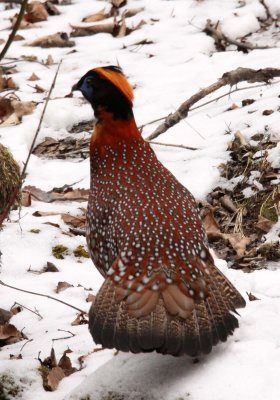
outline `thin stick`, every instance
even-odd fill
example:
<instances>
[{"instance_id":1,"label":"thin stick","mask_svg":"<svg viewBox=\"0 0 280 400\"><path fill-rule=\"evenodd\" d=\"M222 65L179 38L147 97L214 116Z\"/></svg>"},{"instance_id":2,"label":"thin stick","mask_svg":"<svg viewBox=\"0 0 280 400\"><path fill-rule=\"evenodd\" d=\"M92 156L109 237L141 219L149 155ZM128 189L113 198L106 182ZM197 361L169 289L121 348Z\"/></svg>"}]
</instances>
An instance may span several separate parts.
<instances>
[{"instance_id":1,"label":"thin stick","mask_svg":"<svg viewBox=\"0 0 280 400\"><path fill-rule=\"evenodd\" d=\"M33 313L39 317L40 319L40 320L44 318L39 314L39 312L38 311L34 311L23 305L17 302L15 302L11 308L12 308L17 305L31 312L32 313Z\"/></svg>"},{"instance_id":2,"label":"thin stick","mask_svg":"<svg viewBox=\"0 0 280 400\"><path fill-rule=\"evenodd\" d=\"M21 0L0 0L0 3L6 3L11 4L13 3L18 4L22 4L23 1Z\"/></svg>"},{"instance_id":3,"label":"thin stick","mask_svg":"<svg viewBox=\"0 0 280 400\"><path fill-rule=\"evenodd\" d=\"M87 315L88 314L84 311L72 305L54 297L44 294L30 291L18 288L7 284L0 280L0 285L26 293L39 296L48 298L50 299L61 303L76 310L85 315Z\"/></svg>"},{"instance_id":4,"label":"thin stick","mask_svg":"<svg viewBox=\"0 0 280 400\"><path fill-rule=\"evenodd\" d=\"M246 81L251 83L260 82L264 82L269 83L272 78L280 76L280 69L274 68L266 68L257 70L246 68L240 67L234 70L224 73L222 77L218 79L218 81L207 87L199 91L192 96L180 105L178 109L173 113L169 114L165 119L156 129L153 133L146 138L148 140L154 139L182 120L182 119L187 117L191 107L192 106L203 98L224 86L228 85L233 86L241 82Z\"/></svg>"},{"instance_id":5,"label":"thin stick","mask_svg":"<svg viewBox=\"0 0 280 400\"><path fill-rule=\"evenodd\" d=\"M0 54L0 61L3 59L9 48L15 36L17 31L20 26L20 24L24 15L24 13L28 0L23 0L23 2L21 4L21 8L17 18L16 22L8 39L5 45Z\"/></svg>"},{"instance_id":6,"label":"thin stick","mask_svg":"<svg viewBox=\"0 0 280 400\"><path fill-rule=\"evenodd\" d=\"M232 44L238 47L238 49L244 52L248 53L248 50L265 49L273 48L269 46L260 46L254 45L248 42L243 42L233 39L231 39L224 34L221 30L219 26L220 25L219 21L215 24L214 25L210 19L208 19L205 27L203 31L214 39L217 50L224 51L225 51L228 44Z\"/></svg>"},{"instance_id":7,"label":"thin stick","mask_svg":"<svg viewBox=\"0 0 280 400\"><path fill-rule=\"evenodd\" d=\"M146 142L149 142L147 143L158 145L170 147L182 148L188 150L201 150L198 148L196 148L183 145L175 144L165 143L152 141L150 140L146 140Z\"/></svg>"},{"instance_id":8,"label":"thin stick","mask_svg":"<svg viewBox=\"0 0 280 400\"><path fill-rule=\"evenodd\" d=\"M29 343L33 341L33 339L30 339L26 341L21 348L20 351L21 352L25 346Z\"/></svg>"},{"instance_id":9,"label":"thin stick","mask_svg":"<svg viewBox=\"0 0 280 400\"><path fill-rule=\"evenodd\" d=\"M59 70L62 62L62 58L58 64L57 69L50 88L42 111L38 126L34 136L25 164L23 170L21 174L21 180L23 181L29 160L35 145L38 135L40 131L43 120L48 103L49 102L52 91L54 89Z\"/></svg>"},{"instance_id":10,"label":"thin stick","mask_svg":"<svg viewBox=\"0 0 280 400\"><path fill-rule=\"evenodd\" d=\"M60 332L65 332L70 334L72 336L68 336L59 338L53 338L52 341L55 342L53 341L64 340L69 339L75 336L75 334L70 331L59 329L57 330Z\"/></svg>"}]
</instances>

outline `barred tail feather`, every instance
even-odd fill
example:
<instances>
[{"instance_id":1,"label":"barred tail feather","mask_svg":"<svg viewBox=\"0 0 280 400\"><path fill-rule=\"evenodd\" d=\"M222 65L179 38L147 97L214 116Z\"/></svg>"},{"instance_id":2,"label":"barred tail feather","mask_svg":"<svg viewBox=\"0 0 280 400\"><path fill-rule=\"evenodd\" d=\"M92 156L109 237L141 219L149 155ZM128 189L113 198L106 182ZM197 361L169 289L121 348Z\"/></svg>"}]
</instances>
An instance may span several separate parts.
<instances>
[{"instance_id":1,"label":"barred tail feather","mask_svg":"<svg viewBox=\"0 0 280 400\"><path fill-rule=\"evenodd\" d=\"M89 323L89 328L95 342L106 348L115 348L125 352L130 351L134 353L156 351L163 354L170 354L176 356L187 354L191 356L196 356L203 353L208 354L219 341L226 341L228 336L238 327L238 320L232 313L236 308L245 306L245 302L239 293L223 275L220 271L216 270L216 276L209 277L208 287L209 293L207 299L195 302L193 311L184 319L180 316L171 315L167 309L163 297L159 296L157 303L152 311L147 315L136 317L129 312L128 306L125 300L120 301L116 292L116 286L113 281L107 278L100 290L90 310Z\"/></svg>"}]
</instances>

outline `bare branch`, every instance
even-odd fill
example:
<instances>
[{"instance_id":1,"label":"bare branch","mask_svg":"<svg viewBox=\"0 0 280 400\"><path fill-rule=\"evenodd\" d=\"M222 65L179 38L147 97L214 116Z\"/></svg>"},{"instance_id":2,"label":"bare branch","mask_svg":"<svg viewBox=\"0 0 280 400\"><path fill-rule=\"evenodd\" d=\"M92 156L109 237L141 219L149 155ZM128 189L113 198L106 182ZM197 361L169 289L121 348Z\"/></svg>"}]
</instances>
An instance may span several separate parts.
<instances>
[{"instance_id":1,"label":"bare branch","mask_svg":"<svg viewBox=\"0 0 280 400\"><path fill-rule=\"evenodd\" d=\"M220 27L219 21L215 24L214 25L210 19L208 19L205 27L203 31L214 39L217 50L221 51L225 51L228 44L232 44L236 46L238 50L248 53L248 50L263 49L268 49L273 47L267 46L260 46L254 45L248 42L243 42L240 40L231 39L223 33Z\"/></svg>"},{"instance_id":2,"label":"bare branch","mask_svg":"<svg viewBox=\"0 0 280 400\"><path fill-rule=\"evenodd\" d=\"M30 157L34 148L35 144L36 141L41 128L42 123L45 113L53 88L54 89L59 70L60 66L61 66L62 60L60 60L54 77L45 102L44 107L42 111L38 126L32 141L29 151L21 176L22 182L24 178L24 177L27 167Z\"/></svg>"},{"instance_id":3,"label":"bare branch","mask_svg":"<svg viewBox=\"0 0 280 400\"><path fill-rule=\"evenodd\" d=\"M15 302L11 308L12 308L17 305L31 312L32 313L33 313L38 316L40 320L43 319L42 315L40 315L38 311L34 311L23 305L17 302Z\"/></svg>"},{"instance_id":4,"label":"bare branch","mask_svg":"<svg viewBox=\"0 0 280 400\"><path fill-rule=\"evenodd\" d=\"M23 1L24 0L0 0L0 3L16 4L18 4L22 5Z\"/></svg>"},{"instance_id":5,"label":"bare branch","mask_svg":"<svg viewBox=\"0 0 280 400\"><path fill-rule=\"evenodd\" d=\"M69 339L75 336L75 334L70 331L66 330L58 329L59 332L65 332L70 334L72 336L68 336L57 338L53 338L52 341L55 342L53 341L64 340Z\"/></svg>"},{"instance_id":6,"label":"bare branch","mask_svg":"<svg viewBox=\"0 0 280 400\"><path fill-rule=\"evenodd\" d=\"M21 4L21 8L17 18L16 22L8 39L5 45L0 54L0 61L3 59L9 48L15 36L17 31L20 26L20 24L24 15L24 13L28 0L23 0L23 2Z\"/></svg>"},{"instance_id":7,"label":"bare branch","mask_svg":"<svg viewBox=\"0 0 280 400\"><path fill-rule=\"evenodd\" d=\"M20 353L22 351L25 346L29 343L33 341L33 339L28 339L23 345L20 350Z\"/></svg>"},{"instance_id":8,"label":"bare branch","mask_svg":"<svg viewBox=\"0 0 280 400\"><path fill-rule=\"evenodd\" d=\"M273 78L280 76L280 69L272 68L266 68L257 70L246 68L240 67L234 70L224 73L222 77L218 79L218 81L211 85L199 91L192 96L180 105L180 106L175 112L168 115L163 122L157 127L155 131L146 138L146 140L153 140L183 119L187 117L191 107L192 106L206 96L224 86L228 85L233 86L241 82L246 81L250 83L261 82L269 83Z\"/></svg>"},{"instance_id":9,"label":"bare branch","mask_svg":"<svg viewBox=\"0 0 280 400\"><path fill-rule=\"evenodd\" d=\"M54 297L44 294L30 291L18 288L7 284L0 280L0 285L16 290L26 293L43 297L48 298L50 299L61 303L76 310L85 315L87 315L88 314L84 311L68 303Z\"/></svg>"},{"instance_id":10,"label":"bare branch","mask_svg":"<svg viewBox=\"0 0 280 400\"><path fill-rule=\"evenodd\" d=\"M188 146L177 144L164 143L160 142L156 142L149 140L147 140L145 141L151 144L164 146L169 147L182 148L188 150L201 150L198 148L196 148Z\"/></svg>"}]
</instances>

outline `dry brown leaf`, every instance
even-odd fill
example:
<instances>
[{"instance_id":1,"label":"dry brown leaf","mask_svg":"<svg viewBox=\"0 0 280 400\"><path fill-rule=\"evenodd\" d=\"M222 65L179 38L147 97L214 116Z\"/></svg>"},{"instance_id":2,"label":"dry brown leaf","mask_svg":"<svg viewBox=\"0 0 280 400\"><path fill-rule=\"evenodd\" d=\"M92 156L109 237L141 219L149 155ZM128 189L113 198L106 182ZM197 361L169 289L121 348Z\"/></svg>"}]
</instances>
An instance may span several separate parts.
<instances>
[{"instance_id":1,"label":"dry brown leaf","mask_svg":"<svg viewBox=\"0 0 280 400\"><path fill-rule=\"evenodd\" d=\"M255 225L256 227L257 228L266 233L268 233L272 227L275 223L275 222L268 219L260 215L259 214L258 221Z\"/></svg>"},{"instance_id":2,"label":"dry brown leaf","mask_svg":"<svg viewBox=\"0 0 280 400\"><path fill-rule=\"evenodd\" d=\"M77 369L73 367L70 359L67 355L67 353L73 352L69 349L68 349L64 351L64 353L59 362L58 365L63 371L66 377L72 374L77 371Z\"/></svg>"},{"instance_id":3,"label":"dry brown leaf","mask_svg":"<svg viewBox=\"0 0 280 400\"><path fill-rule=\"evenodd\" d=\"M31 196L35 198L36 200L49 203L51 202L58 201L88 201L89 191L88 189L74 189L74 190L69 188L67 192L62 193L52 192L46 192L34 186L25 186L22 190L23 192L27 192L31 194Z\"/></svg>"},{"instance_id":4,"label":"dry brown leaf","mask_svg":"<svg viewBox=\"0 0 280 400\"><path fill-rule=\"evenodd\" d=\"M31 81L35 81L41 79L33 72L29 78L26 80Z\"/></svg>"},{"instance_id":5,"label":"dry brown leaf","mask_svg":"<svg viewBox=\"0 0 280 400\"><path fill-rule=\"evenodd\" d=\"M66 224L76 228L83 228L85 225L86 219L85 215L78 216L74 216L69 214L62 213L61 216L62 219Z\"/></svg>"},{"instance_id":6,"label":"dry brown leaf","mask_svg":"<svg viewBox=\"0 0 280 400\"><path fill-rule=\"evenodd\" d=\"M16 306L12 308L11 309L10 311L12 315L15 315L21 312L23 311L21 310L23 310L21 306Z\"/></svg>"},{"instance_id":7,"label":"dry brown leaf","mask_svg":"<svg viewBox=\"0 0 280 400\"><path fill-rule=\"evenodd\" d=\"M264 110L262 114L262 115L267 116L272 115L270 114L274 113L274 110L270 109L266 110Z\"/></svg>"},{"instance_id":8,"label":"dry brown leaf","mask_svg":"<svg viewBox=\"0 0 280 400\"><path fill-rule=\"evenodd\" d=\"M251 99L245 99L243 100L242 101L242 107L244 107L252 104L257 100Z\"/></svg>"},{"instance_id":9,"label":"dry brown leaf","mask_svg":"<svg viewBox=\"0 0 280 400\"><path fill-rule=\"evenodd\" d=\"M45 62L45 65L53 65L54 63L53 57L50 55L49 54Z\"/></svg>"},{"instance_id":10,"label":"dry brown leaf","mask_svg":"<svg viewBox=\"0 0 280 400\"><path fill-rule=\"evenodd\" d=\"M83 18L82 22L88 22L86 23L93 22L97 22L105 19L111 16L109 12L105 12L105 8L103 8L103 9L99 11L94 14L88 16L84 18Z\"/></svg>"},{"instance_id":11,"label":"dry brown leaf","mask_svg":"<svg viewBox=\"0 0 280 400\"><path fill-rule=\"evenodd\" d=\"M21 35L17 34L17 36L16 34L13 40L15 41L19 41L24 40L26 39Z\"/></svg>"},{"instance_id":12,"label":"dry brown leaf","mask_svg":"<svg viewBox=\"0 0 280 400\"><path fill-rule=\"evenodd\" d=\"M43 48L58 47L73 47L75 44L75 42L69 40L67 33L63 32L59 32L54 34L44 36L35 40L31 43L28 45L33 46L38 46Z\"/></svg>"},{"instance_id":13,"label":"dry brown leaf","mask_svg":"<svg viewBox=\"0 0 280 400\"><path fill-rule=\"evenodd\" d=\"M46 266L43 268L43 272L59 272L59 270L55 265L55 264L51 262L47 262Z\"/></svg>"},{"instance_id":14,"label":"dry brown leaf","mask_svg":"<svg viewBox=\"0 0 280 400\"><path fill-rule=\"evenodd\" d=\"M74 286L65 281L62 282L61 280L60 282L58 282L56 289L56 293L60 293L60 292L65 290L69 288L69 287L73 287Z\"/></svg>"},{"instance_id":15,"label":"dry brown leaf","mask_svg":"<svg viewBox=\"0 0 280 400\"><path fill-rule=\"evenodd\" d=\"M60 15L60 11L57 8L53 3L52 1L46 1L45 0L44 5L49 15L53 16L54 15Z\"/></svg>"},{"instance_id":16,"label":"dry brown leaf","mask_svg":"<svg viewBox=\"0 0 280 400\"><path fill-rule=\"evenodd\" d=\"M10 324L3 324L5 325L0 325L0 340L6 340L13 337L18 339L22 338L22 336L21 332L17 330L17 329L14 325Z\"/></svg>"},{"instance_id":17,"label":"dry brown leaf","mask_svg":"<svg viewBox=\"0 0 280 400\"><path fill-rule=\"evenodd\" d=\"M31 205L31 197L30 193L25 193L27 192L23 193L22 192L20 202L21 206L26 207L32 206Z\"/></svg>"},{"instance_id":18,"label":"dry brown leaf","mask_svg":"<svg viewBox=\"0 0 280 400\"><path fill-rule=\"evenodd\" d=\"M249 301L252 301L261 300L258 298L250 292L251 293L246 292L247 295L249 299Z\"/></svg>"},{"instance_id":19,"label":"dry brown leaf","mask_svg":"<svg viewBox=\"0 0 280 400\"><path fill-rule=\"evenodd\" d=\"M95 301L95 298L96 296L90 293L89 293L86 299L86 302L91 302L91 303Z\"/></svg>"},{"instance_id":20,"label":"dry brown leaf","mask_svg":"<svg viewBox=\"0 0 280 400\"><path fill-rule=\"evenodd\" d=\"M252 235L248 237L240 235L242 234L236 233L232 233L234 234L220 234L222 235L221 237L229 241L229 242L237 254L237 257L240 258L244 256L246 249L247 245L249 245L254 239L255 241L255 237L256 236Z\"/></svg>"},{"instance_id":21,"label":"dry brown leaf","mask_svg":"<svg viewBox=\"0 0 280 400\"><path fill-rule=\"evenodd\" d=\"M212 209L209 207L204 209L204 214L202 217L203 224L206 231L208 235L213 237L218 235L218 238L221 233L219 226L214 216Z\"/></svg>"},{"instance_id":22,"label":"dry brown leaf","mask_svg":"<svg viewBox=\"0 0 280 400\"><path fill-rule=\"evenodd\" d=\"M60 367L55 367L51 369L46 378L46 380L44 388L47 390L52 391L56 390L59 384L59 383L65 376L63 369Z\"/></svg>"},{"instance_id":23,"label":"dry brown leaf","mask_svg":"<svg viewBox=\"0 0 280 400\"><path fill-rule=\"evenodd\" d=\"M43 93L47 91L47 90L36 84L34 87L32 87L35 91L37 93Z\"/></svg>"},{"instance_id":24,"label":"dry brown leaf","mask_svg":"<svg viewBox=\"0 0 280 400\"><path fill-rule=\"evenodd\" d=\"M60 225L52 222L44 222L44 224L52 226L56 228L60 228Z\"/></svg>"},{"instance_id":25,"label":"dry brown leaf","mask_svg":"<svg viewBox=\"0 0 280 400\"><path fill-rule=\"evenodd\" d=\"M71 324L72 326L81 325L88 324L88 320L84 318L86 317L83 315L85 314L82 313L78 314L76 318Z\"/></svg>"},{"instance_id":26,"label":"dry brown leaf","mask_svg":"<svg viewBox=\"0 0 280 400\"><path fill-rule=\"evenodd\" d=\"M55 139L50 137L46 137L45 140L35 147L34 151L34 154L38 155L47 153L48 151L52 149L54 145L58 145L59 143L59 141Z\"/></svg>"},{"instance_id":27,"label":"dry brown leaf","mask_svg":"<svg viewBox=\"0 0 280 400\"><path fill-rule=\"evenodd\" d=\"M12 99L11 104L14 109L14 111L18 118L21 119L22 117L23 116L32 114L37 105L38 104L32 101L25 101L13 100Z\"/></svg>"},{"instance_id":28,"label":"dry brown leaf","mask_svg":"<svg viewBox=\"0 0 280 400\"><path fill-rule=\"evenodd\" d=\"M126 5L127 1L125 0L111 0L111 3L114 7L119 8L125 5Z\"/></svg>"},{"instance_id":29,"label":"dry brown leaf","mask_svg":"<svg viewBox=\"0 0 280 400\"><path fill-rule=\"evenodd\" d=\"M22 116L31 114L34 110L36 106L36 103L30 101L26 102L22 102L18 100L14 100L13 98L0 98L0 122L1 126L8 126L18 124L21 120Z\"/></svg>"},{"instance_id":30,"label":"dry brown leaf","mask_svg":"<svg viewBox=\"0 0 280 400\"><path fill-rule=\"evenodd\" d=\"M242 146L248 146L249 144L245 137L244 136L240 131L236 131L234 135L237 140L239 141Z\"/></svg>"},{"instance_id":31,"label":"dry brown leaf","mask_svg":"<svg viewBox=\"0 0 280 400\"><path fill-rule=\"evenodd\" d=\"M114 35L114 31L118 30L118 24L115 22L109 22L105 24L97 24L89 26L83 26L71 25L72 31L70 35L72 37L87 36L96 34L101 33L108 33Z\"/></svg>"},{"instance_id":32,"label":"dry brown leaf","mask_svg":"<svg viewBox=\"0 0 280 400\"><path fill-rule=\"evenodd\" d=\"M224 111L229 111L234 110L240 107L237 106L239 105L237 105L234 103Z\"/></svg>"},{"instance_id":33,"label":"dry brown leaf","mask_svg":"<svg viewBox=\"0 0 280 400\"><path fill-rule=\"evenodd\" d=\"M26 9L25 21L32 23L39 22L47 20L49 15L45 7L41 2L37 1L31 1L33 2L27 4Z\"/></svg>"},{"instance_id":34,"label":"dry brown leaf","mask_svg":"<svg viewBox=\"0 0 280 400\"><path fill-rule=\"evenodd\" d=\"M10 353L9 358L14 360L18 360L22 359L22 354L14 355L15 354L11 354Z\"/></svg>"},{"instance_id":35,"label":"dry brown leaf","mask_svg":"<svg viewBox=\"0 0 280 400\"><path fill-rule=\"evenodd\" d=\"M233 202L229 195L225 194L226 195L221 196L220 201L223 207L228 211L232 213L235 213L237 210L237 208Z\"/></svg>"},{"instance_id":36,"label":"dry brown leaf","mask_svg":"<svg viewBox=\"0 0 280 400\"><path fill-rule=\"evenodd\" d=\"M7 98L1 97L0 98L0 124L6 120L14 111L14 109L12 105L11 104L11 100Z\"/></svg>"},{"instance_id":37,"label":"dry brown leaf","mask_svg":"<svg viewBox=\"0 0 280 400\"><path fill-rule=\"evenodd\" d=\"M57 212L53 212L41 211L35 211L32 215L36 217L40 217L49 216L58 215L61 213Z\"/></svg>"},{"instance_id":38,"label":"dry brown leaf","mask_svg":"<svg viewBox=\"0 0 280 400\"><path fill-rule=\"evenodd\" d=\"M11 114L6 120L5 118L5 121L1 123L1 127L7 126L11 126L16 125L20 123L20 121L16 114L15 113Z\"/></svg>"},{"instance_id":39,"label":"dry brown leaf","mask_svg":"<svg viewBox=\"0 0 280 400\"><path fill-rule=\"evenodd\" d=\"M25 18L25 15L21 20L19 29L24 29L32 27L32 23L28 22ZM12 17L10 19L12 25L12 29L14 27L16 23L18 18L18 14L17 13Z\"/></svg>"},{"instance_id":40,"label":"dry brown leaf","mask_svg":"<svg viewBox=\"0 0 280 400\"><path fill-rule=\"evenodd\" d=\"M7 89L15 89L19 88L17 86L11 77L6 78L2 76L0 76L0 92Z\"/></svg>"}]
</instances>

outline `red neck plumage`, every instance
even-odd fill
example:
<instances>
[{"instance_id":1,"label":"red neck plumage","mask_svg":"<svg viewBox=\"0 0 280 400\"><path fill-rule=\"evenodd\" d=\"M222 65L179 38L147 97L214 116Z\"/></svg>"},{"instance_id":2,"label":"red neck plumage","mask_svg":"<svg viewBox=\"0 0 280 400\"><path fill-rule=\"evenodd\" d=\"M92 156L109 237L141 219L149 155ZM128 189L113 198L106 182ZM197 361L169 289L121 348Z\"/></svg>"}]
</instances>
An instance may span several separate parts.
<instances>
[{"instance_id":1,"label":"red neck plumage","mask_svg":"<svg viewBox=\"0 0 280 400\"><path fill-rule=\"evenodd\" d=\"M128 142L132 140L136 140L143 141L140 133L136 125L133 115L127 119L115 119L112 114L106 111L102 110L99 114L99 119L95 127L91 138L90 147L90 155L92 156L95 150L98 150L99 155L102 156L106 151L105 147L109 145L110 147L114 148L118 147L120 142L124 140Z\"/></svg>"}]
</instances>

